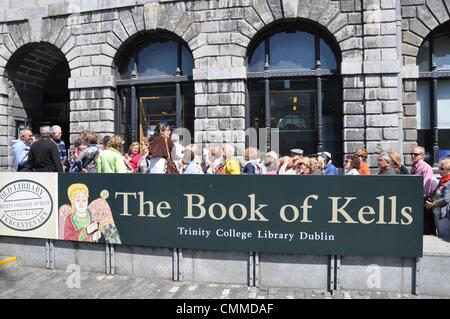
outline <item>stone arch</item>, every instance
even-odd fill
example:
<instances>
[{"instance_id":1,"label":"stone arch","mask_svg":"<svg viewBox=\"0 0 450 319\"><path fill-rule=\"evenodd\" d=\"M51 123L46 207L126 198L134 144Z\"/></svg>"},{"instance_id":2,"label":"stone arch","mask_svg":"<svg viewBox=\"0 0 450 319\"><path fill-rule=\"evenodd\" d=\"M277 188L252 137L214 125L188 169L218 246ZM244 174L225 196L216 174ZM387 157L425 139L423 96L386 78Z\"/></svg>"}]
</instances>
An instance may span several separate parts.
<instances>
[{"instance_id":1,"label":"stone arch","mask_svg":"<svg viewBox=\"0 0 450 319\"><path fill-rule=\"evenodd\" d=\"M124 57L128 56L131 52L127 52L131 44L131 47L135 42L140 40L141 38L148 39L153 37L158 38L158 36L162 36L176 42L180 42L183 46L184 45L189 49L188 44L184 40L174 33L164 30L148 30L144 31L141 31L134 34L124 41L120 47L116 51L113 60L113 64L116 69L116 76L118 71L117 68L122 61Z\"/></svg>"},{"instance_id":2,"label":"stone arch","mask_svg":"<svg viewBox=\"0 0 450 319\"><path fill-rule=\"evenodd\" d=\"M16 129L18 125L25 125L31 127L35 133L43 122L60 125L67 134L69 129L69 100L68 79L70 75L70 70L65 55L54 45L47 42L29 42L17 48L11 55L7 62L3 76L7 80L8 88L7 108L10 112L8 122L9 133L8 140L15 138Z\"/></svg>"},{"instance_id":3,"label":"stone arch","mask_svg":"<svg viewBox=\"0 0 450 319\"><path fill-rule=\"evenodd\" d=\"M70 28L66 26L66 17L51 17L42 19L42 36L40 39L40 43L45 43L53 46L64 55L65 59L69 62L73 60L75 56L75 40L71 34ZM3 24L3 28L8 31L3 35L0 47L0 77L7 77L5 66L13 55L25 45L39 43L32 40L30 33L31 33L28 20Z\"/></svg>"},{"instance_id":4,"label":"stone arch","mask_svg":"<svg viewBox=\"0 0 450 319\"><path fill-rule=\"evenodd\" d=\"M408 27L402 32L403 40L403 56L405 65L415 65L417 56L419 49L427 37L435 30L450 20L450 4L444 0L427 0L424 4L411 6L402 6L403 11L408 13L409 18L404 18L404 22L403 25Z\"/></svg>"},{"instance_id":5,"label":"stone arch","mask_svg":"<svg viewBox=\"0 0 450 319\"><path fill-rule=\"evenodd\" d=\"M114 48L112 65L116 65L117 58L125 46L140 35L149 32L167 32L183 40L192 53L193 49L192 44L196 42L190 42L198 35L199 29L193 26L194 22L188 10L193 4L186 4L182 2L174 3L151 3L122 10L119 11L119 19L112 22L112 31L108 36L108 43Z\"/></svg>"},{"instance_id":6,"label":"stone arch","mask_svg":"<svg viewBox=\"0 0 450 319\"><path fill-rule=\"evenodd\" d=\"M346 14L341 13L339 1L327 0L253 0L250 7L246 8L244 20L239 25L239 31L249 39L248 42L252 41L255 35L267 29L274 24L289 21L303 21L314 24L322 29L327 31L333 39L339 46L340 51L358 48L358 43L347 43L355 34L353 25L347 26L348 19Z\"/></svg>"},{"instance_id":7,"label":"stone arch","mask_svg":"<svg viewBox=\"0 0 450 319\"><path fill-rule=\"evenodd\" d=\"M281 20L276 20L266 26L257 33L251 40L247 47L246 60L251 55L253 51L260 42L262 36L268 32L279 27L287 26L294 27L297 25L302 26L307 26L317 30L326 39L330 42L331 46L336 58L338 64L342 62L342 57L340 48L339 44L334 36L327 30L313 21L304 19L283 19Z\"/></svg>"}]
</instances>

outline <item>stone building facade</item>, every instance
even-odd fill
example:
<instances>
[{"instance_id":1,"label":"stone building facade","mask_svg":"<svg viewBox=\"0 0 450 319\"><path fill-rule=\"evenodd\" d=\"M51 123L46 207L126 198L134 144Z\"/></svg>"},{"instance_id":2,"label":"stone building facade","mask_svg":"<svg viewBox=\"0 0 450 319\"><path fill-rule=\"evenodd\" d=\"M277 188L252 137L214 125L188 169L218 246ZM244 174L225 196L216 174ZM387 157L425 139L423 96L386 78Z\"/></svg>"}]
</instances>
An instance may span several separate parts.
<instances>
[{"instance_id":1,"label":"stone building facade","mask_svg":"<svg viewBox=\"0 0 450 319\"><path fill-rule=\"evenodd\" d=\"M153 0L48 0L22 1L0 0L0 169L7 169L11 164L10 140L16 138L19 127L32 126L34 130L43 122L60 125L72 144L82 130L94 130L102 136L120 132L131 141L146 135L152 117L170 114L177 125L183 124L192 127L193 142L206 144L232 142L240 155L249 141L244 131L255 123L261 128L273 126L271 114L279 121L298 121L298 116L290 114L299 107L310 111L312 147L326 151L331 148L338 161L342 161L343 155L365 146L369 150L371 167L375 167L377 154L392 148L403 154L405 163L410 164L410 154L413 147L424 142L428 152L449 148L442 117L449 114L436 91L430 88L431 103L420 103L421 121L418 128L418 79L428 79L432 87L437 80L445 79L445 72L435 67L426 74L419 73L418 60L420 46L438 30L444 32L449 18L450 3L445 0L200 0L193 1ZM309 35L316 36L314 65L306 68L299 63L292 71L292 62L298 58L280 57L277 69L271 69L277 55L283 55L278 47L290 48L290 35L297 32L300 40ZM321 56L329 51L335 59L335 70L327 71ZM175 59L173 74L160 73L167 61L155 56ZM251 60L258 54L261 42L263 64L250 71ZM289 103L290 118L282 115L272 103ZM262 100L259 114L251 115L252 98ZM154 55L153 59L145 43L163 43ZM276 41L281 33L286 34L285 43ZM276 80L284 87L276 92ZM159 87L170 93L158 95ZM334 78L336 85L325 86L332 82L327 77ZM327 143L327 137L334 137L333 144ZM168 42L176 44L170 52ZM281 144L288 140L282 137Z\"/></svg>"}]
</instances>

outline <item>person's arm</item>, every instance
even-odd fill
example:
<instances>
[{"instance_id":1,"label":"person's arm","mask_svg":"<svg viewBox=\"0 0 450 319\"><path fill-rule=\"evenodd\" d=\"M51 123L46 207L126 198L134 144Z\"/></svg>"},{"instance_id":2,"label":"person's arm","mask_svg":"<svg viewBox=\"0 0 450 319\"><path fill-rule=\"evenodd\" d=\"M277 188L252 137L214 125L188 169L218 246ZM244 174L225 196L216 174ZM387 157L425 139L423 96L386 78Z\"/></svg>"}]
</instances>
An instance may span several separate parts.
<instances>
[{"instance_id":1,"label":"person's arm","mask_svg":"<svg viewBox=\"0 0 450 319\"><path fill-rule=\"evenodd\" d=\"M58 146L54 143L55 145L51 147L51 156L53 163L54 161L55 167L57 172L63 172L63 168L62 164L60 160L60 154L59 156Z\"/></svg>"},{"instance_id":2,"label":"person's arm","mask_svg":"<svg viewBox=\"0 0 450 319\"><path fill-rule=\"evenodd\" d=\"M103 166L102 157L102 153L100 152L97 159L97 171L98 173L102 173L102 164Z\"/></svg>"},{"instance_id":3,"label":"person's arm","mask_svg":"<svg viewBox=\"0 0 450 319\"><path fill-rule=\"evenodd\" d=\"M22 151L19 157L19 166L20 166L24 167L22 166L26 165L27 161L28 161L29 151L30 150L29 146L26 146Z\"/></svg>"},{"instance_id":4,"label":"person's arm","mask_svg":"<svg viewBox=\"0 0 450 319\"><path fill-rule=\"evenodd\" d=\"M126 166L123 158L121 157L123 156L116 156L115 159L115 173L127 173L128 171L127 166Z\"/></svg>"},{"instance_id":5,"label":"person's arm","mask_svg":"<svg viewBox=\"0 0 450 319\"><path fill-rule=\"evenodd\" d=\"M79 155L76 157L75 157L73 161L74 161L73 166L75 170L75 167L77 172L82 172L83 168L84 168L83 164L83 160L84 162L87 155L87 153L86 149L82 151L81 151Z\"/></svg>"},{"instance_id":6,"label":"person's arm","mask_svg":"<svg viewBox=\"0 0 450 319\"><path fill-rule=\"evenodd\" d=\"M449 186L450 188L450 183L447 183L442 189L441 198L433 202L433 207L442 207L448 205L450 202L450 191Z\"/></svg>"},{"instance_id":7,"label":"person's arm","mask_svg":"<svg viewBox=\"0 0 450 319\"><path fill-rule=\"evenodd\" d=\"M34 168L34 157L33 150L30 146L30 150L28 154L28 159L26 163L26 165L32 168Z\"/></svg>"}]
</instances>

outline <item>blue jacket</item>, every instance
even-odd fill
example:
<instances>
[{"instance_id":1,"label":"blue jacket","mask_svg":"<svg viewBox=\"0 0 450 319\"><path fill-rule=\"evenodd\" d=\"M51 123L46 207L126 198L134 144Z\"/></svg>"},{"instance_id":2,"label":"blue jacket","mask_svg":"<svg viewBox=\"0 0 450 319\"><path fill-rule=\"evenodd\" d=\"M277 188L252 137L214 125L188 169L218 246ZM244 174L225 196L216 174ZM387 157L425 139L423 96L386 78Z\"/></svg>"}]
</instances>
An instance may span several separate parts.
<instances>
[{"instance_id":1,"label":"blue jacket","mask_svg":"<svg viewBox=\"0 0 450 319\"><path fill-rule=\"evenodd\" d=\"M325 174L323 175L338 175L338 169L333 165L331 161L330 161L325 168Z\"/></svg>"}]
</instances>

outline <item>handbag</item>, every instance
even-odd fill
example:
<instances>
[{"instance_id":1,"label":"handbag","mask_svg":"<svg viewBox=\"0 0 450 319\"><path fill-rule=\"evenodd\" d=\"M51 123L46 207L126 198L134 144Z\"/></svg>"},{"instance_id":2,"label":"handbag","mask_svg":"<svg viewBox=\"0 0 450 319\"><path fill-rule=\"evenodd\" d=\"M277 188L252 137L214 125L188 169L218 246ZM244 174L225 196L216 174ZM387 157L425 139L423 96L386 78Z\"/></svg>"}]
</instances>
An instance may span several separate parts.
<instances>
[{"instance_id":1,"label":"handbag","mask_svg":"<svg viewBox=\"0 0 450 319\"><path fill-rule=\"evenodd\" d=\"M176 165L173 161L171 157L171 155L168 148L167 138L165 138L165 143L166 149L168 156L166 163L167 169L166 169L168 174L180 174Z\"/></svg>"}]
</instances>

